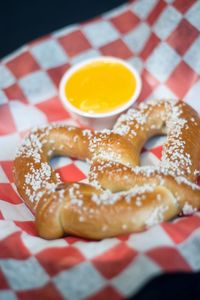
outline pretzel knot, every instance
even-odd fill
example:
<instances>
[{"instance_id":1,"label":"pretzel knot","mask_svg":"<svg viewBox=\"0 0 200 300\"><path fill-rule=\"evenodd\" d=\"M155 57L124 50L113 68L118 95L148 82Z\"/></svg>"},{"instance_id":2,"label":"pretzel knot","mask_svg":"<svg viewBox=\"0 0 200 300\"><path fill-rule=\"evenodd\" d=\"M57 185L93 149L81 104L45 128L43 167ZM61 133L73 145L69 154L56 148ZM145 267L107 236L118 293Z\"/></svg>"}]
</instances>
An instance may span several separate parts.
<instances>
[{"instance_id":1,"label":"pretzel knot","mask_svg":"<svg viewBox=\"0 0 200 300\"><path fill-rule=\"evenodd\" d=\"M198 114L189 106L181 101L159 100L140 104L136 109L131 109L125 114L120 116L112 130L92 131L64 125L55 125L33 130L19 149L14 164L14 174L18 191L26 203L36 216L36 224L40 236L48 239L59 238L66 233L93 239L99 239L142 230L157 223L167 220L181 213L191 214L200 208L200 189L195 182L198 175L200 151L200 120ZM73 183L62 183L58 176L49 164L50 159L57 155L65 155L79 159L90 161L89 184L79 182ZM160 163L158 167L149 166L139 167L141 148L150 137L162 134L167 135L167 139L164 145Z\"/></svg>"}]
</instances>

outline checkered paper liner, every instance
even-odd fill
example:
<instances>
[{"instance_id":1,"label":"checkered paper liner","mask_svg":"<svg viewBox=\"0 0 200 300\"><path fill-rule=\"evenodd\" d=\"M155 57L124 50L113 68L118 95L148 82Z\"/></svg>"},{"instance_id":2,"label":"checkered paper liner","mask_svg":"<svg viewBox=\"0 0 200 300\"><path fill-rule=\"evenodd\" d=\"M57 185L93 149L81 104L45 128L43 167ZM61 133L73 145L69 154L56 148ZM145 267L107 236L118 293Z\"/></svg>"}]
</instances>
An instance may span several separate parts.
<instances>
[{"instance_id":1,"label":"checkered paper liner","mask_svg":"<svg viewBox=\"0 0 200 300\"><path fill-rule=\"evenodd\" d=\"M165 272L178 271L200 271L200 212L191 217L180 217L173 221L163 223L141 233L127 235L95 242L69 236L61 239L47 241L38 237L35 229L34 218L17 193L12 174L12 166L17 146L32 126L54 122L63 121L67 124L80 125L79 119L71 116L62 106L58 96L58 84L63 73L73 64L87 58L102 55L110 55L122 58L136 67L142 76L143 88L138 101L154 98L182 98L200 113L200 102L198 98L200 93L200 17L200 1L183 0L136 0L102 15L88 22L67 27L35 41L23 47L7 57L0 63L0 265L0 299L12 300L53 299L121 299L136 293L151 277ZM76 181L85 179L88 171L88 165L83 162L62 157L52 161L52 165L60 174L63 181ZM145 146L141 155L143 164L157 164L161 155L163 138L150 140Z\"/></svg>"}]
</instances>

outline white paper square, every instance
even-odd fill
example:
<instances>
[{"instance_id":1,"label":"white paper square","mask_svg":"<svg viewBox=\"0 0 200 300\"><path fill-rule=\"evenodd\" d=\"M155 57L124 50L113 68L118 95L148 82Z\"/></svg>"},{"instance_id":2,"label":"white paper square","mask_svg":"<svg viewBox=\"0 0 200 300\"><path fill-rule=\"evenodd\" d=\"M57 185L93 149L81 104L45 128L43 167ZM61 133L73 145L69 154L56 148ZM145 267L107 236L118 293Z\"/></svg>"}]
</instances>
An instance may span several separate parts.
<instances>
[{"instance_id":1,"label":"white paper square","mask_svg":"<svg viewBox=\"0 0 200 300\"><path fill-rule=\"evenodd\" d=\"M49 279L48 275L39 263L35 257L30 257L29 259L23 260L10 259L4 260L0 260L0 265L5 276L8 281L11 288L16 291L28 289L32 289L41 287L47 283Z\"/></svg>"},{"instance_id":2,"label":"white paper square","mask_svg":"<svg viewBox=\"0 0 200 300\"><path fill-rule=\"evenodd\" d=\"M196 1L192 6L187 12L185 15L186 19L195 27L199 30L200 30L200 1Z\"/></svg>"},{"instance_id":3,"label":"white paper square","mask_svg":"<svg viewBox=\"0 0 200 300\"><path fill-rule=\"evenodd\" d=\"M116 29L109 22L105 21L98 21L98 22L90 24L87 25L83 27L83 30L86 36L90 42L94 47L100 47L117 39L118 37L119 39L119 35Z\"/></svg>"},{"instance_id":4,"label":"white paper square","mask_svg":"<svg viewBox=\"0 0 200 300\"><path fill-rule=\"evenodd\" d=\"M190 48L188 50L184 56L184 59L189 66L199 74L200 74L200 37L198 37L194 42Z\"/></svg>"},{"instance_id":5,"label":"white paper square","mask_svg":"<svg viewBox=\"0 0 200 300\"><path fill-rule=\"evenodd\" d=\"M150 35L151 31L149 26L145 23L140 23L133 31L124 36L124 40L125 42L128 46L134 53L138 53L142 50Z\"/></svg>"},{"instance_id":6,"label":"white paper square","mask_svg":"<svg viewBox=\"0 0 200 300\"><path fill-rule=\"evenodd\" d=\"M55 87L53 83L49 77L45 72L41 71L37 71L30 74L26 76L19 80L19 84L27 98L32 104L36 104L48 99L56 95L57 92Z\"/></svg>"},{"instance_id":7,"label":"white paper square","mask_svg":"<svg viewBox=\"0 0 200 300\"><path fill-rule=\"evenodd\" d=\"M52 39L41 43L32 47L31 50L32 55L33 55L38 62L42 68L49 68L56 67L65 63L66 63L68 58L64 50L59 44L59 43Z\"/></svg>"},{"instance_id":8,"label":"white paper square","mask_svg":"<svg viewBox=\"0 0 200 300\"><path fill-rule=\"evenodd\" d=\"M167 80L172 72L180 61L180 57L175 51L175 50L165 43L160 43L154 50L150 56L148 58L146 63L146 67L149 72L161 82L163 82Z\"/></svg>"},{"instance_id":9,"label":"white paper square","mask_svg":"<svg viewBox=\"0 0 200 300\"><path fill-rule=\"evenodd\" d=\"M0 89L6 88L11 85L14 84L15 80L15 77L14 76L6 66L2 65L0 65Z\"/></svg>"},{"instance_id":10,"label":"white paper square","mask_svg":"<svg viewBox=\"0 0 200 300\"><path fill-rule=\"evenodd\" d=\"M156 22L153 27L154 32L156 33L159 38L164 40L165 39L172 33L180 21L182 17L182 15L174 8L172 6L168 6L161 14Z\"/></svg>"},{"instance_id":11,"label":"white paper square","mask_svg":"<svg viewBox=\"0 0 200 300\"><path fill-rule=\"evenodd\" d=\"M75 300L84 299L96 291L100 289L104 286L105 282L105 280L90 262L84 262L74 267L60 273L56 276L54 277L53 281L56 285L57 288L63 296L64 299L72 300L77 299Z\"/></svg>"}]
</instances>

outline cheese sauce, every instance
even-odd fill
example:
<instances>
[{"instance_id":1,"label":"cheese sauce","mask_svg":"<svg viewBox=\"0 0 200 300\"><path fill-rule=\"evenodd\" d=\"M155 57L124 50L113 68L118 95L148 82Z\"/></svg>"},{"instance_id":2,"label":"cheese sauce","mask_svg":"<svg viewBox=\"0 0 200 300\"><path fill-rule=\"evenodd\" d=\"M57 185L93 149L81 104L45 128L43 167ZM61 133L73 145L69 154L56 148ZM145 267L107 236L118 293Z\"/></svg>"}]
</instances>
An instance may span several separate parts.
<instances>
[{"instance_id":1,"label":"cheese sauce","mask_svg":"<svg viewBox=\"0 0 200 300\"><path fill-rule=\"evenodd\" d=\"M136 89L136 79L133 74L126 66L119 62L105 61L101 61L91 62L81 67L77 70L69 77L65 86L65 94L69 102L75 107L84 112L91 113L104 113L112 111L123 105L130 100L131 97L133 96Z\"/></svg>"}]
</instances>

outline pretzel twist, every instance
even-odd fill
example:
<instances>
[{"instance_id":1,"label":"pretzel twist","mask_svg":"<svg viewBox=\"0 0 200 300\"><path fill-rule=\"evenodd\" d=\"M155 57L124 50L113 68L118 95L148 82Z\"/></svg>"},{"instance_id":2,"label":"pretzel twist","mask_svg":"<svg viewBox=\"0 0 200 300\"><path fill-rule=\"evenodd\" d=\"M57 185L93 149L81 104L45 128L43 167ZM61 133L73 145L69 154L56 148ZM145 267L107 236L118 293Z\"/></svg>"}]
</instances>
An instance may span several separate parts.
<instances>
[{"instance_id":1,"label":"pretzel twist","mask_svg":"<svg viewBox=\"0 0 200 300\"><path fill-rule=\"evenodd\" d=\"M36 216L36 224L40 236L48 239L59 238L66 233L93 239L99 239L142 230L152 225L176 216L182 211L186 214L191 214L200 208L200 189L196 183L199 168L200 146L200 120L198 114L189 106L182 101L158 100L139 105L136 109L131 109L117 120L113 130L92 131L64 125L55 125L33 130L18 151L14 164L14 174L18 191L26 203ZM89 175L90 184L78 183L62 183L58 176L49 164L50 159L57 155L65 155L83 160L89 160L91 164ZM159 167L139 167L141 149L148 138L161 134L167 134L167 140L163 148L162 158Z\"/></svg>"}]
</instances>

